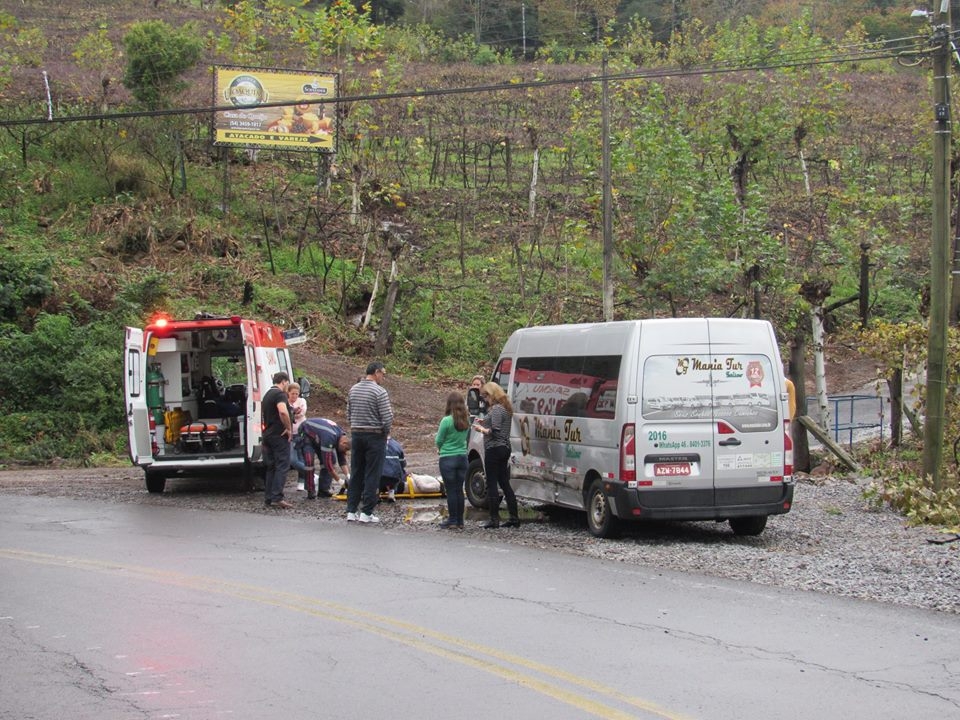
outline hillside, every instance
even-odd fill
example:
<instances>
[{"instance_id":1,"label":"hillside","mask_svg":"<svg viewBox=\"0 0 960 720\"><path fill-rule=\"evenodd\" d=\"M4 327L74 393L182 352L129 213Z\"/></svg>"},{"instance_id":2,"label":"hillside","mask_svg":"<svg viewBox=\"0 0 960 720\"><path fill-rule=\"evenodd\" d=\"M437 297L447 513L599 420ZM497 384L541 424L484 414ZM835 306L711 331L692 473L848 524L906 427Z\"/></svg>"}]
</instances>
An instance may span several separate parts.
<instances>
[{"instance_id":1,"label":"hillside","mask_svg":"<svg viewBox=\"0 0 960 720\"><path fill-rule=\"evenodd\" d=\"M0 10L16 18L2 49L17 61L6 67L0 155L0 315L0 398L10 450L37 436L23 416L31 413L42 437L67 444L50 413L74 412L68 424L87 427L99 451L121 450L116 331L158 309L186 318L198 311L252 315L308 330L310 357L343 358L335 363L298 359L305 371L325 381L315 402L335 409L368 357L386 358L400 413L423 436L433 431L447 386L489 364L512 329L523 325L601 320L603 248L600 47L518 63L457 42L413 40L403 28L382 29L379 45L363 46L363 33L334 47L295 39L285 17L272 17L254 37L222 12L193 2L0 2ZM711 75L672 65L674 48L653 48L640 36L616 39L610 70L623 76L610 84L614 316L755 315L774 321L783 346L806 340L810 308L797 290L810 282L829 289L828 298L847 298L858 291L861 247L870 249L870 312L894 320L915 320L926 281L930 165L923 72L890 73L890 59ZM208 113L145 112L121 83L126 59L121 40L135 24L153 18L204 39L200 61L185 74L186 87L164 97L171 110L209 106L212 65L322 68L338 73L346 102L338 103L336 154L212 146ZM718 31L703 41L703 57L727 43L779 43ZM855 328L857 305L846 303L830 314L831 329ZM831 372L846 372L854 346L835 347ZM828 41L800 33L787 40L809 42L808 53L832 53ZM47 108L43 71L50 83L52 105ZM832 391L856 384L827 379ZM872 361L857 378L874 376ZM47 447L38 457L67 453Z\"/></svg>"}]
</instances>

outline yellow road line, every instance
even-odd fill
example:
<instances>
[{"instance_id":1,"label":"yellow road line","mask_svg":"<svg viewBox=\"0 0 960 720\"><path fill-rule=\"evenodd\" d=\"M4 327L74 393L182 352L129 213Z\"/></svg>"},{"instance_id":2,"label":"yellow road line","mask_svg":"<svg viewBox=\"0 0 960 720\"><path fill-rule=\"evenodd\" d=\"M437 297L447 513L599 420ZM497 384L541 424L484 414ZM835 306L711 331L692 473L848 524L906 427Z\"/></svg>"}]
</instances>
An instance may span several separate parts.
<instances>
[{"instance_id":1,"label":"yellow road line","mask_svg":"<svg viewBox=\"0 0 960 720\"><path fill-rule=\"evenodd\" d=\"M691 720L688 716L675 713L652 702L624 694L612 687L530 659L471 642L415 624L338 603L262 587L134 565L0 548L0 557L40 564L130 576L134 575L142 579L199 591L212 592L254 602L283 608L351 626L413 648L457 662L510 681L605 720L634 720L635 716L557 684L541 680L528 673L537 673L638 709L666 720ZM516 671L520 667L530 672Z\"/></svg>"}]
</instances>

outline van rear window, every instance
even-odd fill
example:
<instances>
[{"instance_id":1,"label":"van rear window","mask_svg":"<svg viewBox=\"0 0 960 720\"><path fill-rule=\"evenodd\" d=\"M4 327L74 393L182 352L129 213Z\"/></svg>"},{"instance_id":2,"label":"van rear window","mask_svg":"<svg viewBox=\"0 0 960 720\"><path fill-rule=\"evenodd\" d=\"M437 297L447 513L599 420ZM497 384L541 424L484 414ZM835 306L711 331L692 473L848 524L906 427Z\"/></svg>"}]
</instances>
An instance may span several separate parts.
<instances>
[{"instance_id":1,"label":"van rear window","mask_svg":"<svg viewBox=\"0 0 960 720\"><path fill-rule=\"evenodd\" d=\"M724 356L666 355L649 357L644 364L641 413L646 420L678 420L687 419L724 420L741 432L770 431L777 427L780 421L776 381L771 360L766 356L745 354Z\"/></svg>"},{"instance_id":2,"label":"van rear window","mask_svg":"<svg viewBox=\"0 0 960 720\"><path fill-rule=\"evenodd\" d=\"M621 356L617 355L599 356L529 357L517 359L514 367L512 400L516 411L529 414L601 418L611 419L615 416Z\"/></svg>"}]
</instances>

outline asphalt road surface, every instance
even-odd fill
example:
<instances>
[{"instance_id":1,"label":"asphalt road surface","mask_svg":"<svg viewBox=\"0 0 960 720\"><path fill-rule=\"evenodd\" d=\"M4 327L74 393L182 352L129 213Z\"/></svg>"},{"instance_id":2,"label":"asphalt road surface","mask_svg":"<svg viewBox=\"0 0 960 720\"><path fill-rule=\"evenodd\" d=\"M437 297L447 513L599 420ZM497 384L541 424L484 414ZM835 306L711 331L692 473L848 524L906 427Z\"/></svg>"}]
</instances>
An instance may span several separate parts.
<instances>
[{"instance_id":1,"label":"asphalt road surface","mask_svg":"<svg viewBox=\"0 0 960 720\"><path fill-rule=\"evenodd\" d=\"M551 718L777 719L944 718L960 715L960 623L954 616L573 557L456 533L393 534L384 528L351 523L33 497L0 496L0 654L0 717L14 719L245 718L404 718Z\"/></svg>"}]
</instances>

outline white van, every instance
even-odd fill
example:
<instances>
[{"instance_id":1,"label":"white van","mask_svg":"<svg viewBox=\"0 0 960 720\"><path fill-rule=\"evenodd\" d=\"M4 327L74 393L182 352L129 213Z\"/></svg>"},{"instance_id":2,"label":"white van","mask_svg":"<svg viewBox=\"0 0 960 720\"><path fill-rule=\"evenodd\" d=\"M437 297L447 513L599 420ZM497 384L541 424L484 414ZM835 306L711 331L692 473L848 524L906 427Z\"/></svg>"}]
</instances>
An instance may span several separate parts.
<instances>
[{"instance_id":1,"label":"white van","mask_svg":"<svg viewBox=\"0 0 960 720\"><path fill-rule=\"evenodd\" d=\"M774 330L767 321L713 318L643 320L526 328L515 331L505 344L492 379L503 387L513 403L511 482L518 496L530 501L585 510L591 533L602 538L616 535L620 520L671 519L728 521L737 535L761 534L770 515L788 512L792 504L794 486L786 384ZM472 505L485 506L482 438L472 432L467 492Z\"/></svg>"},{"instance_id":2,"label":"white van","mask_svg":"<svg viewBox=\"0 0 960 720\"><path fill-rule=\"evenodd\" d=\"M216 472L242 477L249 488L266 473L261 447L261 397L272 385L272 376L281 370L294 377L288 346L304 340L302 332L284 331L270 323L237 317L219 317L201 314L192 320L175 320L159 314L144 328L126 327L124 374L124 388L131 462L144 468L147 491L162 494L168 477ZM309 395L309 385L301 379L302 395Z\"/></svg>"}]
</instances>

